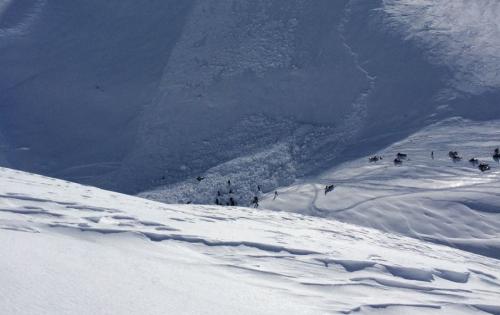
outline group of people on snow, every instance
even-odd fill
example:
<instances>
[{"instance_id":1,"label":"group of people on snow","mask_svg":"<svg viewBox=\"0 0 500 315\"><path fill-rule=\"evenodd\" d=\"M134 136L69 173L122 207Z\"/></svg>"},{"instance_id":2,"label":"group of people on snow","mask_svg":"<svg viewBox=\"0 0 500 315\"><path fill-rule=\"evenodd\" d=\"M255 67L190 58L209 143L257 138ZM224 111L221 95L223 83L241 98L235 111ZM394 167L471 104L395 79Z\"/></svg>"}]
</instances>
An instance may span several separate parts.
<instances>
[{"instance_id":1,"label":"group of people on snow","mask_svg":"<svg viewBox=\"0 0 500 315\"><path fill-rule=\"evenodd\" d=\"M488 163L481 162L476 158L474 157L468 160L473 166L478 166L478 169L484 172L491 169ZM394 165L403 165L403 160L407 160L407 154L398 152L395 159L393 161ZM458 162L462 160L462 158L457 151L449 151L448 154L449 158L453 160L454 162ZM500 163L500 148L496 148L492 156L494 160ZM381 156L373 156L369 158L369 162L377 162L383 159ZM431 159L435 160L434 159L434 151L431 151ZM326 193L326 187L325 189L325 195Z\"/></svg>"},{"instance_id":2,"label":"group of people on snow","mask_svg":"<svg viewBox=\"0 0 500 315\"><path fill-rule=\"evenodd\" d=\"M235 189L232 184L230 178L226 183L227 187L222 189L217 190L217 195L215 199L215 204L223 206L237 206L238 203L234 195ZM255 208L259 208L259 196L262 192L262 187L258 184L256 193L250 202L251 206ZM195 179L200 182L206 178L199 176ZM275 191L273 199L275 201L278 196L278 191Z\"/></svg>"},{"instance_id":3,"label":"group of people on snow","mask_svg":"<svg viewBox=\"0 0 500 315\"><path fill-rule=\"evenodd\" d=\"M237 202L233 194L234 191L230 179L227 182L227 193L221 192L221 190L217 190L217 195L215 200L215 204L218 205L237 206ZM468 160L472 165L477 166L482 173L491 169L488 163L481 162L476 158L474 157ZM262 193L262 189L260 185L257 185L257 190L256 194L252 199L250 203L254 208L259 208L259 199L258 195ZM396 165L403 165L403 160L407 160L408 155L404 153L398 152L393 162ZM462 158L457 151L449 151L448 156L455 162L461 161ZM493 159L498 162L500 162L500 148L495 148L493 155ZM368 158L370 163L377 162L384 159L382 156L375 155ZM337 187L333 184L325 185L324 193L326 195ZM278 191L275 191L272 201L278 199ZM195 179L199 182L203 181L205 177L199 176ZM430 157L434 160L434 151L431 151ZM229 198L223 198L225 195L229 195Z\"/></svg>"}]
</instances>

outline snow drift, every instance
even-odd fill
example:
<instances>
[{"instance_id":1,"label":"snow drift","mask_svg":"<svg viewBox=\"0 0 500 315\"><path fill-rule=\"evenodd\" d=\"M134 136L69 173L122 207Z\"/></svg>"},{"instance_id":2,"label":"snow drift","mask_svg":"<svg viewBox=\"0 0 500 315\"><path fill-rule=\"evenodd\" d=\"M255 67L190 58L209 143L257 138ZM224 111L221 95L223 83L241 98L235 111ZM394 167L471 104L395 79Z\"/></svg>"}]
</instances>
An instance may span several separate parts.
<instances>
[{"instance_id":1,"label":"snow drift","mask_svg":"<svg viewBox=\"0 0 500 315\"><path fill-rule=\"evenodd\" d=\"M327 313L344 314L496 314L500 308L499 301L500 270L497 260L395 234L389 234L332 220L291 213L231 207L168 205L0 167L0 245L2 252L0 263L0 314L80 314L84 313L199 314L323 314Z\"/></svg>"}]
</instances>

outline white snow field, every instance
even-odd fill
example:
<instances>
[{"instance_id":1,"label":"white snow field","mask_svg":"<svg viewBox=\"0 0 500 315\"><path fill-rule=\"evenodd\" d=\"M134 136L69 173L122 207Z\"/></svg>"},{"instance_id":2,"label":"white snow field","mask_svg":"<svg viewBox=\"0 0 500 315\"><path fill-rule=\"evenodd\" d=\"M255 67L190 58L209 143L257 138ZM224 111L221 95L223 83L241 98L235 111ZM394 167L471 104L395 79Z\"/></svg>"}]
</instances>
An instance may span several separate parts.
<instances>
[{"instance_id":1,"label":"white snow field","mask_svg":"<svg viewBox=\"0 0 500 315\"><path fill-rule=\"evenodd\" d=\"M500 314L500 266L495 259L395 234L386 233L329 219L258 209L193 205L168 205L1 167L0 180L0 306L0 314L312 314ZM453 192L453 185L440 193Z\"/></svg>"},{"instance_id":2,"label":"white snow field","mask_svg":"<svg viewBox=\"0 0 500 315\"><path fill-rule=\"evenodd\" d=\"M459 118L452 118L428 127L372 155L382 156L383 160L373 163L368 162L368 157L347 162L315 178L306 179L286 188L280 189L276 201L273 194L266 195L261 203L265 208L288 211L335 219L392 233L397 233L423 240L439 243L500 259L500 167L493 157L494 149L500 145L500 121L475 122ZM477 166L468 161L475 157L481 162L489 163L491 170L482 173ZM408 155L401 166L395 166L393 161L399 151ZM448 151L458 151L463 160L454 162L448 155ZM337 185L334 191L325 195L324 187L331 184ZM430 157L434 150L434 160Z\"/></svg>"}]
</instances>

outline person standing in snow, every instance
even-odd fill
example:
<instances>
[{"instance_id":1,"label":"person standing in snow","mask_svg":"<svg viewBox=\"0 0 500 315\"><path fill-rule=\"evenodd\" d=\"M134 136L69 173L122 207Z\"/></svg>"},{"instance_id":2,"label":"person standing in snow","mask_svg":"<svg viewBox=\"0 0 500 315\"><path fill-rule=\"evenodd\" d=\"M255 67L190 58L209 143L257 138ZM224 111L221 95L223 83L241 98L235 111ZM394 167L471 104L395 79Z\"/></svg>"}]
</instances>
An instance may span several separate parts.
<instances>
[{"instance_id":1,"label":"person standing in snow","mask_svg":"<svg viewBox=\"0 0 500 315\"><path fill-rule=\"evenodd\" d=\"M255 195L252 201L252 205L253 203L254 208L258 208L259 204L258 203L258 197L256 196Z\"/></svg>"},{"instance_id":2,"label":"person standing in snow","mask_svg":"<svg viewBox=\"0 0 500 315\"><path fill-rule=\"evenodd\" d=\"M276 191L274 192L274 196L273 200L277 200L276 199L278 196L278 191Z\"/></svg>"},{"instance_id":3,"label":"person standing in snow","mask_svg":"<svg viewBox=\"0 0 500 315\"><path fill-rule=\"evenodd\" d=\"M432 160L434 160L434 150L433 152L432 150L431 155Z\"/></svg>"}]
</instances>

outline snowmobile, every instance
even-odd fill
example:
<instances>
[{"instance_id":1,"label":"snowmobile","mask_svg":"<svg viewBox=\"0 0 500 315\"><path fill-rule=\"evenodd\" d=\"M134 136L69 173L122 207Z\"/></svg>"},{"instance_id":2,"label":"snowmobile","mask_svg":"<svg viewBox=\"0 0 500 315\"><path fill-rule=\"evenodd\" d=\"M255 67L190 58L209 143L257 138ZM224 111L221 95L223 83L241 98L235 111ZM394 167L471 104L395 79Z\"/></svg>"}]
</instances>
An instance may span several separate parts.
<instances>
[{"instance_id":1,"label":"snowmobile","mask_svg":"<svg viewBox=\"0 0 500 315\"><path fill-rule=\"evenodd\" d=\"M403 161L399 158L395 158L393 162L394 162L394 165L402 165Z\"/></svg>"},{"instance_id":2,"label":"snowmobile","mask_svg":"<svg viewBox=\"0 0 500 315\"><path fill-rule=\"evenodd\" d=\"M459 161L462 159L458 154L458 152L456 151L449 151L449 156L454 162Z\"/></svg>"},{"instance_id":3,"label":"snowmobile","mask_svg":"<svg viewBox=\"0 0 500 315\"><path fill-rule=\"evenodd\" d=\"M397 154L397 158L401 160L401 159L405 159L407 158L407 154L401 153L398 152Z\"/></svg>"},{"instance_id":4,"label":"snowmobile","mask_svg":"<svg viewBox=\"0 0 500 315\"><path fill-rule=\"evenodd\" d=\"M376 162L383 159L381 156L371 156L373 157L369 157L369 162Z\"/></svg>"},{"instance_id":5,"label":"snowmobile","mask_svg":"<svg viewBox=\"0 0 500 315\"><path fill-rule=\"evenodd\" d=\"M476 158L472 158L468 161L472 164L475 165L479 164L479 160Z\"/></svg>"},{"instance_id":6,"label":"snowmobile","mask_svg":"<svg viewBox=\"0 0 500 315\"><path fill-rule=\"evenodd\" d=\"M490 166L486 163L482 163L480 164L479 164L478 168L483 172L490 170Z\"/></svg>"},{"instance_id":7,"label":"snowmobile","mask_svg":"<svg viewBox=\"0 0 500 315\"><path fill-rule=\"evenodd\" d=\"M332 184L333 185L329 185L325 186L325 195L328 195L326 194L334 190L335 186Z\"/></svg>"}]
</instances>

